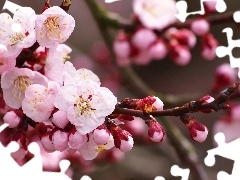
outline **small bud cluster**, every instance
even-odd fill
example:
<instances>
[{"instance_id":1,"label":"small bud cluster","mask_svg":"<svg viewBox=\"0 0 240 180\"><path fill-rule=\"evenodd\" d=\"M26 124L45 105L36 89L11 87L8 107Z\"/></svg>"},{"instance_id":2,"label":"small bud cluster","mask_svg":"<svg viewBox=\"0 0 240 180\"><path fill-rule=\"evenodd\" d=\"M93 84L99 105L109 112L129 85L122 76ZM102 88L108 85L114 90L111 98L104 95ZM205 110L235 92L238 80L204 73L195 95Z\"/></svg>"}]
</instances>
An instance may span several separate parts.
<instances>
[{"instance_id":1,"label":"small bud cluster","mask_svg":"<svg viewBox=\"0 0 240 180\"><path fill-rule=\"evenodd\" d=\"M216 56L215 52L218 45L217 41L210 32L210 25L206 18L206 16L214 12L211 8L213 4L206 3L205 5L206 13L195 20L193 20L188 29L186 28L179 29L170 27L177 20L174 14L177 14L176 3L174 0L161 1L155 0L148 1L140 0L133 0L133 6L134 16L133 20L134 28L130 30L120 31L116 38L113 46L117 59L118 64L122 66L126 66L132 63L140 65L145 65L149 63L153 60L163 60L168 54L174 63L180 66L184 66L188 64L192 57L190 50L196 45L197 37L198 35L201 39L201 53L203 58L207 60L212 60Z\"/></svg>"}]
</instances>

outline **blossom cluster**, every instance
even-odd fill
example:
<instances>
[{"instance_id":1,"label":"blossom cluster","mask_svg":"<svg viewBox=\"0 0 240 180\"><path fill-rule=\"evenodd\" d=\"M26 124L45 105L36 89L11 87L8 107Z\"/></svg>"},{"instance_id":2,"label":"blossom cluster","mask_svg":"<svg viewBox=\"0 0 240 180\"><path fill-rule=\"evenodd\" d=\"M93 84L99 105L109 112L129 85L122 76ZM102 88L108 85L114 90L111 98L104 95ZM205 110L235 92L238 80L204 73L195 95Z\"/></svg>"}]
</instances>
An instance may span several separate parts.
<instances>
[{"instance_id":1,"label":"blossom cluster","mask_svg":"<svg viewBox=\"0 0 240 180\"><path fill-rule=\"evenodd\" d=\"M114 50L117 57L117 61L119 65L124 66L130 65L132 63L140 65L145 65L149 63L153 60L162 60L168 55L176 65L182 66L187 65L192 57L190 50L196 45L197 37L198 35L201 39L201 53L203 58L210 61L216 57L216 53L215 53L218 43L210 31L210 24L205 17L214 11L212 5L213 4L205 3L206 14L205 16L201 16L192 22L189 27L177 28L172 24L177 23L177 18L174 16L177 14L176 3L174 0L168 0L164 1L152 0L147 1L143 0L133 0L133 11L135 16L132 30L120 31L114 43Z\"/></svg>"},{"instance_id":2,"label":"blossom cluster","mask_svg":"<svg viewBox=\"0 0 240 180\"><path fill-rule=\"evenodd\" d=\"M5 113L3 120L12 128L21 129L26 123L31 124L39 134L44 148L47 152L52 152L56 150L61 151L72 149L77 150L87 159L93 159L97 153L104 149L108 149L114 146L112 137L110 133L97 130L104 122L106 116L112 113L117 103L117 99L109 89L102 87L98 76L88 69L76 69L71 62L67 61L71 48L62 43L68 39L72 32L75 26L75 22L74 18L59 7L54 6L44 10L41 15L37 15L33 9L29 7L24 7L20 8L14 13L13 18L7 13L0 14L1 69L1 76L2 100L5 105L2 109ZM8 140L16 140L20 145L22 151L17 154L18 158L24 155L24 148L26 151L27 139L22 131L18 131L17 134L11 136ZM17 64L22 52L29 51L36 43L38 47L32 54L32 56L25 58L22 66ZM88 153L93 151L93 155ZM102 136L106 137L105 140Z\"/></svg>"},{"instance_id":3,"label":"blossom cluster","mask_svg":"<svg viewBox=\"0 0 240 180\"><path fill-rule=\"evenodd\" d=\"M13 18L7 13L0 14L1 23L0 28L1 52L1 87L2 91L1 102L1 113L4 114L3 119L9 128L17 130L7 138L6 144L13 140L19 142L20 148L17 152L13 154L14 158L19 159L23 158L27 152L27 146L31 140L27 135L29 131L34 130L39 136L43 148L46 152L67 151L73 153L78 151L85 160L93 160L101 151L110 149L114 146L124 152L131 150L134 142L131 133L121 128L123 121L131 121L137 119L135 117L117 113L115 111L116 106L124 108L140 110L149 113L156 111L163 110L163 102L158 98L154 96L149 96L142 99L134 99L129 108L124 99L119 105L117 99L109 89L101 86L100 78L90 70L84 68L76 69L72 63L68 61L71 48L63 43L67 40L74 28L75 24L74 18L59 7L55 6L46 9L39 15L35 14L34 10L29 7L24 7L20 8L14 13ZM165 133L161 125L150 115L145 121L148 127L148 135L151 140L157 142L162 142ZM31 55L24 56L27 52Z\"/></svg>"}]
</instances>

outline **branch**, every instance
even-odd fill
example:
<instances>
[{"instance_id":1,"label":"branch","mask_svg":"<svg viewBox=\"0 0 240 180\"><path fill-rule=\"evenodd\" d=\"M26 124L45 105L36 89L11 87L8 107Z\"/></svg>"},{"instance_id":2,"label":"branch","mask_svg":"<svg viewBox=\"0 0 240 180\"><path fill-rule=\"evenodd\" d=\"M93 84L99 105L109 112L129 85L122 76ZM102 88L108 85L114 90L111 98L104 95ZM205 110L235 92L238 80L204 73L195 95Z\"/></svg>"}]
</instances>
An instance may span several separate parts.
<instances>
[{"instance_id":1,"label":"branch","mask_svg":"<svg viewBox=\"0 0 240 180\"><path fill-rule=\"evenodd\" d=\"M103 13L99 14L99 19L100 19L102 23L104 23L110 27L117 29L123 29L127 31L132 31L136 28L135 27L140 23L136 21L132 22L129 20L123 18L118 14L110 12L109 12L105 9L102 7L101 8L101 12ZM229 12L207 16L206 19L210 24L216 24L226 22L233 21L233 15L234 11L229 11ZM190 24L197 18L193 18L186 20L184 23L180 22L179 21L173 24L172 24L165 28L163 29L167 29L171 27L182 28L186 28L190 26Z\"/></svg>"},{"instance_id":2,"label":"branch","mask_svg":"<svg viewBox=\"0 0 240 180\"><path fill-rule=\"evenodd\" d=\"M154 111L150 113L149 114L156 117L159 116L178 116L182 114L189 113L197 112L207 110L208 112L221 110L222 109L226 109L230 107L226 104L224 104L230 97L238 88L240 83L240 79L239 81L235 83L223 91L217 96L215 100L210 103L206 104L202 102L205 101L201 98L195 101L191 101L187 103L180 107L176 107L159 111ZM120 107L121 103L120 103L115 106L114 114L122 114L145 118L146 113L140 110L129 109Z\"/></svg>"}]
</instances>

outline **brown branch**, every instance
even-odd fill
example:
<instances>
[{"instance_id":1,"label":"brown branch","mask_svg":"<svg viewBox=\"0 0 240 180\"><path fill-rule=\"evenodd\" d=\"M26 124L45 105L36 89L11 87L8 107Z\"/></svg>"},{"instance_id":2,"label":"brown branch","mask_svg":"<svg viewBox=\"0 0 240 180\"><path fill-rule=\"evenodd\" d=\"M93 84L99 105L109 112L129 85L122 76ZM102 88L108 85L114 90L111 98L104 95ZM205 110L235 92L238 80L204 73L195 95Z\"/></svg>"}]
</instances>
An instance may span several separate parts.
<instances>
[{"instance_id":1,"label":"brown branch","mask_svg":"<svg viewBox=\"0 0 240 180\"><path fill-rule=\"evenodd\" d=\"M207 21L211 24L217 24L221 23L221 24L225 22L225 23L227 22L234 21L233 19L233 15L234 11L229 11L229 12L218 14L213 15L205 17ZM187 19L184 23L180 22L177 22L173 24L166 28L166 29L170 27L182 28L186 28L190 26L193 21L197 19L195 18L189 18L191 19Z\"/></svg>"},{"instance_id":2,"label":"brown branch","mask_svg":"<svg viewBox=\"0 0 240 180\"><path fill-rule=\"evenodd\" d=\"M178 116L185 113L189 113L205 111L207 110L208 112L221 110L222 109L226 109L230 107L225 103L236 90L237 90L240 83L240 79L239 81L235 83L223 91L217 96L215 100L210 103L204 104L200 103L203 101L201 98L195 101L191 101L180 107L176 107L159 111L155 111L148 114L150 114L156 117L159 116ZM115 109L113 113L114 114L122 114L140 117L144 118L146 114L146 113L141 110L137 110L124 108L119 107L120 103L115 106Z\"/></svg>"},{"instance_id":3,"label":"brown branch","mask_svg":"<svg viewBox=\"0 0 240 180\"><path fill-rule=\"evenodd\" d=\"M127 31L131 31L135 30L136 25L138 25L137 21L132 22L129 20L123 18L118 15L111 13L105 12L105 13L101 15L101 21L105 23L113 28L119 29L123 29ZM207 16L206 19L210 24L215 24L233 21L233 15L234 11L229 11L229 12L218 14ZM179 21L168 26L169 27L164 28L164 30L170 28L170 27L181 28L186 28L190 26L190 24L197 18L191 18L189 19L188 19L183 23Z\"/></svg>"}]
</instances>

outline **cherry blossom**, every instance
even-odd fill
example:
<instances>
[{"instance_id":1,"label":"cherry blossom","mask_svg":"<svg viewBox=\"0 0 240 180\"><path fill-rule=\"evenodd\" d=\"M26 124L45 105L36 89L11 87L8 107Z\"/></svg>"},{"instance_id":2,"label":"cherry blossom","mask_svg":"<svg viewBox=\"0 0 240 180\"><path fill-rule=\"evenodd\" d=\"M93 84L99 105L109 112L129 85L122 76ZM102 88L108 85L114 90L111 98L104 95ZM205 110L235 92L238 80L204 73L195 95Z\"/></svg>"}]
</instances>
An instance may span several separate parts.
<instances>
[{"instance_id":1,"label":"cherry blossom","mask_svg":"<svg viewBox=\"0 0 240 180\"><path fill-rule=\"evenodd\" d=\"M8 124L9 124L8 127L13 128L17 126L19 124L21 116L23 115L20 110L20 112L12 111L7 112L4 116L3 119L3 121Z\"/></svg>"},{"instance_id":2,"label":"cherry blossom","mask_svg":"<svg viewBox=\"0 0 240 180\"><path fill-rule=\"evenodd\" d=\"M91 160L95 158L100 152L104 150L111 149L114 145L113 136L110 136L108 142L106 144L98 145L94 142L93 138L93 134L91 132L89 135L89 139L87 143L81 148L78 151L80 152L84 159L89 160Z\"/></svg>"},{"instance_id":3,"label":"cherry blossom","mask_svg":"<svg viewBox=\"0 0 240 180\"><path fill-rule=\"evenodd\" d=\"M177 14L176 3L174 0L134 0L133 3L133 10L135 14L136 14L143 25L148 28L153 29L158 29L160 30L175 22L176 20L175 14Z\"/></svg>"},{"instance_id":4,"label":"cherry blossom","mask_svg":"<svg viewBox=\"0 0 240 180\"><path fill-rule=\"evenodd\" d=\"M75 21L73 17L65 12L64 10L59 7L55 6L54 6L45 10L42 14L37 16L36 23L37 40L41 46L48 47L48 48L56 46L57 44L65 42L69 37L73 31L75 26Z\"/></svg>"},{"instance_id":5,"label":"cherry blossom","mask_svg":"<svg viewBox=\"0 0 240 180\"><path fill-rule=\"evenodd\" d=\"M100 85L100 80L96 74L95 74L90 70L83 68L76 70L76 69L71 62L67 61L67 63L66 61L63 68L64 70L64 76L63 74L64 81L64 85L70 84L74 84L78 85L82 83L81 82L88 79L93 81Z\"/></svg>"},{"instance_id":6,"label":"cherry blossom","mask_svg":"<svg viewBox=\"0 0 240 180\"><path fill-rule=\"evenodd\" d=\"M22 104L22 100L24 99L24 95L26 88L32 84L38 84L42 85L47 86L48 79L46 77L39 73L26 68L19 68L15 67L3 72L1 79L1 87L3 91L3 96L4 100L9 107L18 109L19 108L20 108Z\"/></svg>"},{"instance_id":7,"label":"cherry blossom","mask_svg":"<svg viewBox=\"0 0 240 180\"><path fill-rule=\"evenodd\" d=\"M48 56L47 55L46 63L44 67L45 75L49 80L55 81L62 85L63 81L63 69L65 61L70 58L69 57L68 54L73 50L68 46L64 44L60 44L55 48L53 48L49 49Z\"/></svg>"},{"instance_id":8,"label":"cherry blossom","mask_svg":"<svg viewBox=\"0 0 240 180\"><path fill-rule=\"evenodd\" d=\"M79 86L72 84L68 84L60 88L60 89L56 96L54 104L58 109L67 111L67 116L69 120L72 124L76 126L76 128L81 134L85 134L90 132L96 128L104 122L106 116L110 114L114 109L117 102L116 98L109 89L104 87L100 87L99 84L91 80L84 80Z\"/></svg>"},{"instance_id":9,"label":"cherry blossom","mask_svg":"<svg viewBox=\"0 0 240 180\"><path fill-rule=\"evenodd\" d=\"M0 73L1 75L4 71L9 69L15 66L16 62L16 59L14 58L8 57L4 57L4 53L8 50L7 49L4 45L0 44Z\"/></svg>"},{"instance_id":10,"label":"cherry blossom","mask_svg":"<svg viewBox=\"0 0 240 180\"><path fill-rule=\"evenodd\" d=\"M25 92L25 97L22 102L22 109L24 113L25 114L33 120L37 122L42 122L48 120L54 108L54 100L58 90L60 88L59 84L53 81L49 81L48 83L48 87L38 84L33 84L29 86L28 87Z\"/></svg>"},{"instance_id":11,"label":"cherry blossom","mask_svg":"<svg viewBox=\"0 0 240 180\"><path fill-rule=\"evenodd\" d=\"M5 56L17 57L17 56L21 51L23 48L27 48L31 46L35 43L36 39L35 26L36 15L34 10L32 8L28 7L21 7L14 13L13 20L10 15L6 13L1 13L0 16L0 42L7 47L7 51L5 52Z\"/></svg>"}]
</instances>

